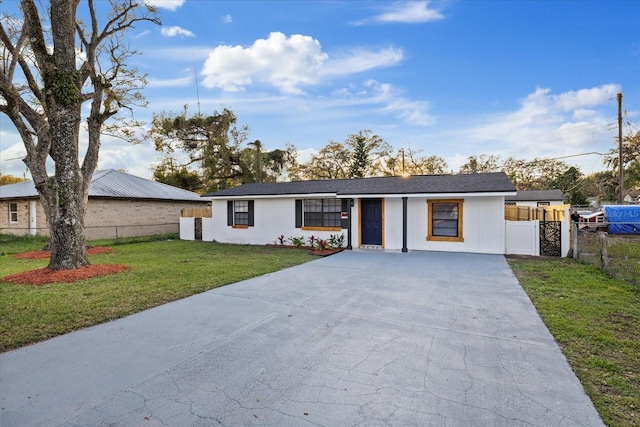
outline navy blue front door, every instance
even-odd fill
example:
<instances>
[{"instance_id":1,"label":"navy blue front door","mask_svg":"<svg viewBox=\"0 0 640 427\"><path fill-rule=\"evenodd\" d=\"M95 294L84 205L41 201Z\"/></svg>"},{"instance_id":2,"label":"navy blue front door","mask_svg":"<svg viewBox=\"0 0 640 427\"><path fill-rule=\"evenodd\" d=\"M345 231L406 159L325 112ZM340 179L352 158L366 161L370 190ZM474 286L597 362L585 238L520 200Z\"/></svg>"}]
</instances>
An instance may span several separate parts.
<instances>
[{"instance_id":1,"label":"navy blue front door","mask_svg":"<svg viewBox=\"0 0 640 427\"><path fill-rule=\"evenodd\" d=\"M382 199L361 199L361 210L362 245L382 245Z\"/></svg>"}]
</instances>

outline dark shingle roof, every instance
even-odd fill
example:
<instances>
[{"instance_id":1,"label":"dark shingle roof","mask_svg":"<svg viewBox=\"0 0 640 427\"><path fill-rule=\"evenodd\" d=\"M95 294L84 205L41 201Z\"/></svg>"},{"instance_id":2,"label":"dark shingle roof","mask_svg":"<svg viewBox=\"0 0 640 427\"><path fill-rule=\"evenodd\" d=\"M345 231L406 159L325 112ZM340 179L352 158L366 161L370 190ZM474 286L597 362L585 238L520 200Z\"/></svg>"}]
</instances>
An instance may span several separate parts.
<instances>
[{"instance_id":1,"label":"dark shingle roof","mask_svg":"<svg viewBox=\"0 0 640 427\"><path fill-rule=\"evenodd\" d=\"M117 171L113 169L94 171L89 190L89 197L158 200L191 201L202 201L201 197L195 193L175 187ZM32 180L0 187L0 198L6 199L13 198L32 198L39 197Z\"/></svg>"},{"instance_id":2,"label":"dark shingle roof","mask_svg":"<svg viewBox=\"0 0 640 427\"><path fill-rule=\"evenodd\" d=\"M517 194L514 196L506 196L504 201L562 201L565 199L564 195L562 191L558 189L553 189L549 190L539 190L517 191Z\"/></svg>"},{"instance_id":3,"label":"dark shingle roof","mask_svg":"<svg viewBox=\"0 0 640 427\"><path fill-rule=\"evenodd\" d=\"M468 193L495 192L514 192L515 188L507 176L501 172L496 173L445 175L427 175L402 177L398 176L331 180L325 180L246 184L236 187L205 194L203 197L223 198L228 197L261 196L311 194L330 193L339 196L359 195L408 194Z\"/></svg>"}]
</instances>

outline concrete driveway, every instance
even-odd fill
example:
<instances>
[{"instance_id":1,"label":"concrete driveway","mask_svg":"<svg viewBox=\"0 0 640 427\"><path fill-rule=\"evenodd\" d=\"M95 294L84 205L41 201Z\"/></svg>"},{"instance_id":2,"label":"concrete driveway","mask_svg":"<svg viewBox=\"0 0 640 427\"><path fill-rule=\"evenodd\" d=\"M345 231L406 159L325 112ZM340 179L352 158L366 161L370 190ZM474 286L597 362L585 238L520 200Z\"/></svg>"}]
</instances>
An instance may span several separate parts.
<instances>
[{"instance_id":1,"label":"concrete driveway","mask_svg":"<svg viewBox=\"0 0 640 427\"><path fill-rule=\"evenodd\" d=\"M221 288L121 319L0 355L0 426L241 426L245 425L310 426L595 426L604 425L579 382L502 256L424 252L382 253L347 251L306 264Z\"/></svg>"}]
</instances>

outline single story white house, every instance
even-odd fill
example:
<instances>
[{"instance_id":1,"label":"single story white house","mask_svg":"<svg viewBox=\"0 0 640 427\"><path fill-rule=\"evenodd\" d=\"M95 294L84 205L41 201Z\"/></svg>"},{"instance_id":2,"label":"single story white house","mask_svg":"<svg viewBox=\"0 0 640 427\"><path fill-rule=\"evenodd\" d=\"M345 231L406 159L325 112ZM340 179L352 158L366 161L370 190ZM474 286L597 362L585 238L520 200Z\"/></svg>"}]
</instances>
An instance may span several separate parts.
<instances>
[{"instance_id":1,"label":"single story white house","mask_svg":"<svg viewBox=\"0 0 640 427\"><path fill-rule=\"evenodd\" d=\"M505 224L504 211L505 197L516 196L515 187L504 172L478 174L403 176L248 184L202 195L212 200L212 217L202 219L202 240L241 244L268 244L277 242L278 236L328 239L332 235L344 235L347 248L376 248L406 252L410 250L422 250L500 254L505 254Z\"/></svg>"},{"instance_id":2,"label":"single story white house","mask_svg":"<svg viewBox=\"0 0 640 427\"><path fill-rule=\"evenodd\" d=\"M561 189L550 189L548 190L524 190L517 191L515 195L505 197L505 205L525 206L530 207L558 206L564 204L565 196Z\"/></svg>"}]
</instances>

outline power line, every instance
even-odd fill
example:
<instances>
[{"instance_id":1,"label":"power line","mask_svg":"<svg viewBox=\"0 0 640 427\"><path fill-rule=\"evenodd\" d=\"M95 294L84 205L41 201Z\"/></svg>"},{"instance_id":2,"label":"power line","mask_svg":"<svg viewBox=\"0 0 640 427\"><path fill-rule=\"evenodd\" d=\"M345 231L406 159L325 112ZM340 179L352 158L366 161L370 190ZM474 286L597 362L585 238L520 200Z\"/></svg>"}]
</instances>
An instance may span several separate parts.
<instances>
[{"instance_id":1,"label":"power line","mask_svg":"<svg viewBox=\"0 0 640 427\"><path fill-rule=\"evenodd\" d=\"M582 156L591 155L599 155L604 156L608 155L608 153L592 152L585 152L587 153L582 153L569 155L552 158L551 159L551 160L555 160L567 158Z\"/></svg>"}]
</instances>

